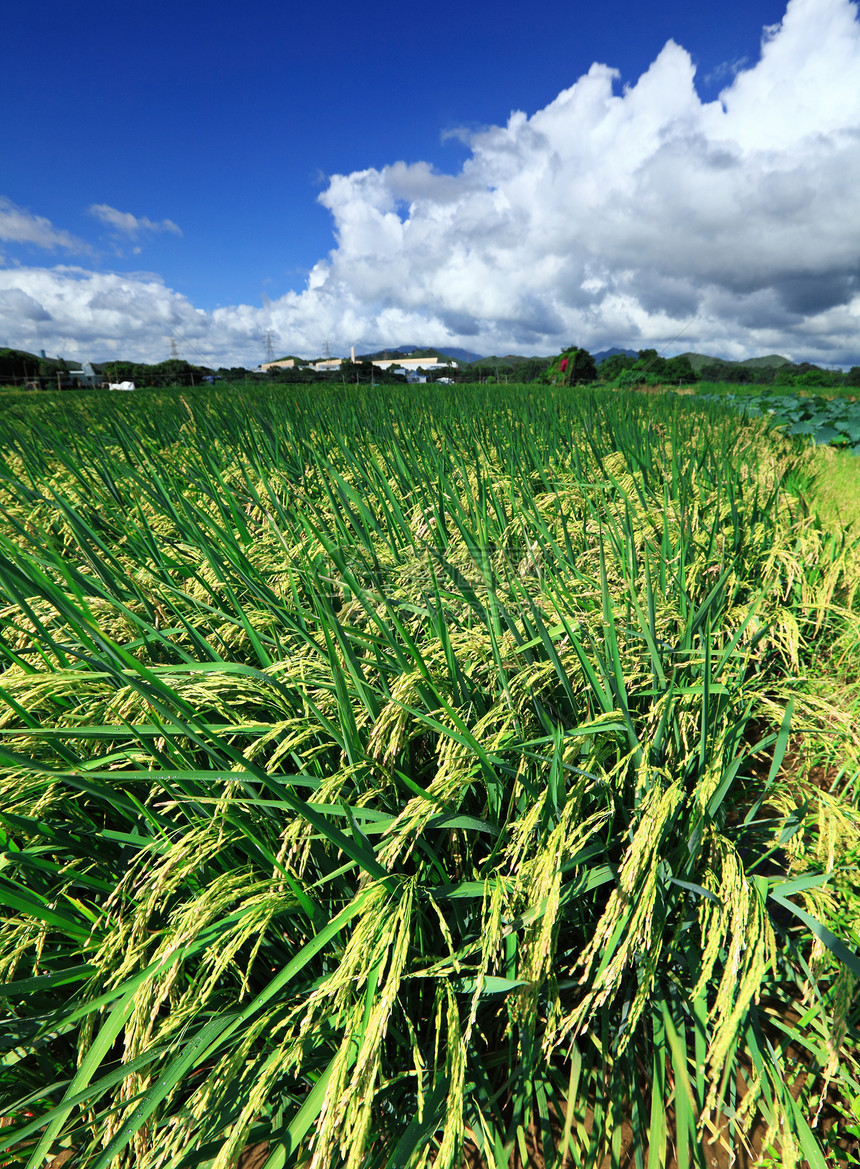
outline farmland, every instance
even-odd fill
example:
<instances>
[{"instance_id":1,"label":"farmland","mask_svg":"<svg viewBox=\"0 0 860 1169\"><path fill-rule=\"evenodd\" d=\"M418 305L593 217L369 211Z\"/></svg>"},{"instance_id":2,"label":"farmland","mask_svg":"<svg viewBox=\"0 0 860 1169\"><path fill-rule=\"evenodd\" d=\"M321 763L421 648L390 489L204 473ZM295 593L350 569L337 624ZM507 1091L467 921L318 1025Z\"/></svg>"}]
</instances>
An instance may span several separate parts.
<instances>
[{"instance_id":1,"label":"farmland","mask_svg":"<svg viewBox=\"0 0 860 1169\"><path fill-rule=\"evenodd\" d=\"M710 1165L732 1148L820 1167L853 1148L859 1103L860 536L809 506L820 485L803 441L713 400L577 389L456 387L355 392L327 387L9 398L0 414L0 843L2 1027L0 1163L41 1166L67 1148L86 1169L233 1166L244 1149L264 1146L265 1169L422 1166L595 1165L631 1149L631 1165Z\"/></svg>"}]
</instances>

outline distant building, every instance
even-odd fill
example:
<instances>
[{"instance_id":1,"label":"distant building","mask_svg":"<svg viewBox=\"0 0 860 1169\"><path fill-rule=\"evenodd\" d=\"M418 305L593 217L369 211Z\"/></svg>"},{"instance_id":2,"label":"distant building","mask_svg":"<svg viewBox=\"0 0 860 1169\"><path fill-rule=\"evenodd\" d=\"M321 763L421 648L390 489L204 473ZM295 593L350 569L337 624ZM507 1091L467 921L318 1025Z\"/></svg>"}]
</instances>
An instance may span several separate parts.
<instances>
[{"instance_id":1,"label":"distant building","mask_svg":"<svg viewBox=\"0 0 860 1169\"><path fill-rule=\"evenodd\" d=\"M440 361L431 357L407 357L409 358L386 359L374 360L372 364L381 369L387 369L393 366L408 372L420 369L427 371L444 368L458 369L457 363L452 361Z\"/></svg>"},{"instance_id":2,"label":"distant building","mask_svg":"<svg viewBox=\"0 0 860 1169\"><path fill-rule=\"evenodd\" d=\"M96 373L91 363L87 361L83 361L81 370L68 370L66 376L69 384L73 386L95 387L101 384L101 378Z\"/></svg>"},{"instance_id":3,"label":"distant building","mask_svg":"<svg viewBox=\"0 0 860 1169\"><path fill-rule=\"evenodd\" d=\"M400 357L392 359L374 359L371 364L380 369L388 369L393 367L406 373L420 369L427 371L444 368L458 369L457 363L452 361L440 361L431 357ZM318 372L333 372L339 370L346 358L326 358L309 364L305 367ZM293 357L265 363L260 366L262 373L272 369L291 369L296 367L296 361ZM351 347L350 360L356 363L355 346Z\"/></svg>"},{"instance_id":4,"label":"distant building","mask_svg":"<svg viewBox=\"0 0 860 1169\"><path fill-rule=\"evenodd\" d=\"M294 357L281 360L264 363L260 366L261 372L266 372L271 369L290 369L295 368L296 363Z\"/></svg>"}]
</instances>

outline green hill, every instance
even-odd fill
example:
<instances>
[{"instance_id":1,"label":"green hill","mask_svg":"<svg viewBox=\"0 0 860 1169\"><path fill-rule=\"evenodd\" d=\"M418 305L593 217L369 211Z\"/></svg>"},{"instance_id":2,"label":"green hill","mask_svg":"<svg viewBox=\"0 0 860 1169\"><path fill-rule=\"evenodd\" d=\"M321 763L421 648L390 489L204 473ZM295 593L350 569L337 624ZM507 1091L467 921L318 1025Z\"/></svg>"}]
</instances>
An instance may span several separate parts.
<instances>
[{"instance_id":1,"label":"green hill","mask_svg":"<svg viewBox=\"0 0 860 1169\"><path fill-rule=\"evenodd\" d=\"M706 355L689 351L679 355L687 358L694 370L698 373L703 367L721 359Z\"/></svg>"},{"instance_id":2,"label":"green hill","mask_svg":"<svg viewBox=\"0 0 860 1169\"><path fill-rule=\"evenodd\" d=\"M27 351L12 348L0 347L0 384L24 384L31 381L35 383L46 382L54 382L58 373L63 374L81 370L80 362L75 360L68 362L63 358L53 358L38 356Z\"/></svg>"},{"instance_id":3,"label":"green hill","mask_svg":"<svg viewBox=\"0 0 860 1169\"><path fill-rule=\"evenodd\" d=\"M300 366L309 364L308 360L292 354L289 354L273 359L273 362L276 363L290 360L294 361L296 366Z\"/></svg>"},{"instance_id":4,"label":"green hill","mask_svg":"<svg viewBox=\"0 0 860 1169\"><path fill-rule=\"evenodd\" d=\"M679 356L686 357L695 371L699 373L704 366L716 364L738 366L744 366L749 368L778 367L790 363L788 358L774 354L737 361L715 356L691 352L687 352Z\"/></svg>"},{"instance_id":5,"label":"green hill","mask_svg":"<svg viewBox=\"0 0 860 1169\"><path fill-rule=\"evenodd\" d=\"M744 366L755 368L771 367L778 368L786 364L791 364L788 358L775 354L747 359L742 362L738 363Z\"/></svg>"}]
</instances>

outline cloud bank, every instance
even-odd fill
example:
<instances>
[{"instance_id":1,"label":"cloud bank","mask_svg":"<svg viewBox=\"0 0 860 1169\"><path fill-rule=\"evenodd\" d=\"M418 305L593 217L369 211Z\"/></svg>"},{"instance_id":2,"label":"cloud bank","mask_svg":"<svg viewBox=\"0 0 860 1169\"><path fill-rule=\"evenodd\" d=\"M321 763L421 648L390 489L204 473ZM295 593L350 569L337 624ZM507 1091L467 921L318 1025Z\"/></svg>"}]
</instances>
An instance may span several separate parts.
<instances>
[{"instance_id":1,"label":"cloud bank","mask_svg":"<svg viewBox=\"0 0 860 1169\"><path fill-rule=\"evenodd\" d=\"M512 112L507 124L464 135L471 154L457 174L439 173L422 161L332 176L320 200L333 216L336 247L311 270L306 288L259 307L239 306L203 313L151 275L122 276L67 267L0 270L0 338L30 348L47 345L69 354L162 357L169 319L213 362L259 361L266 329L285 353L318 354L327 339L345 350L411 341L491 352L551 352L572 341L596 350L612 344L661 346L684 332L669 352L691 348L736 358L773 351L833 364L860 364L860 27L856 4L843 0L790 0L782 23L764 31L759 61L737 72L717 101L703 102L697 94L690 55L671 40L639 81L622 89L615 70L598 63L540 112Z\"/></svg>"}]
</instances>

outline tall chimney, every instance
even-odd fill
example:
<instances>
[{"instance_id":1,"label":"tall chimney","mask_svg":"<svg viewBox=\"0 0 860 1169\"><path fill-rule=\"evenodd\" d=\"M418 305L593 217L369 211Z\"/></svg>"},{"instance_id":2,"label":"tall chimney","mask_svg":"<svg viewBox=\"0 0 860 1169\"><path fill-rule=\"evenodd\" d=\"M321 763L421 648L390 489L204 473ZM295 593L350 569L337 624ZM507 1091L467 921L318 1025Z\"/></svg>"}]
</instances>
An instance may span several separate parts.
<instances>
[{"instance_id":1,"label":"tall chimney","mask_svg":"<svg viewBox=\"0 0 860 1169\"><path fill-rule=\"evenodd\" d=\"M355 361L355 346L353 345L350 350L351 356L351 361L354 365Z\"/></svg>"}]
</instances>

